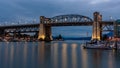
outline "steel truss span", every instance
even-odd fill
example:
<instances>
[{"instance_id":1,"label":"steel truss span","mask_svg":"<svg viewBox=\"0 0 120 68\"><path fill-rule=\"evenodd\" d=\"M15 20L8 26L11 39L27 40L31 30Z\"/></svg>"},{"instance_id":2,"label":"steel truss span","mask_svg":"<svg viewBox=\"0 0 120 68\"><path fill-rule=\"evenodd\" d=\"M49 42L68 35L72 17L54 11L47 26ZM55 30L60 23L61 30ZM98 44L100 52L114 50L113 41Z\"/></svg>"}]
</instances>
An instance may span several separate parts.
<instances>
[{"instance_id":1,"label":"steel truss span","mask_svg":"<svg viewBox=\"0 0 120 68\"><path fill-rule=\"evenodd\" d=\"M92 19L86 16L74 14L70 14L66 15L62 15L56 16L51 18L51 23L61 23L70 22L68 23L72 22L76 22L74 23L79 22L92 22Z\"/></svg>"}]
</instances>

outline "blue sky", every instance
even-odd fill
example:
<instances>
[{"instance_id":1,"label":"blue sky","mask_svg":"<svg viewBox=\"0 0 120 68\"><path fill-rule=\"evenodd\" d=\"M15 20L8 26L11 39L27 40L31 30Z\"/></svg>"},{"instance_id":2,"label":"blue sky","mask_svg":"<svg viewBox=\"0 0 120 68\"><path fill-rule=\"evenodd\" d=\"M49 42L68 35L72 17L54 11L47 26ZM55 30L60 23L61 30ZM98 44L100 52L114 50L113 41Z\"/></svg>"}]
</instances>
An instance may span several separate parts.
<instances>
[{"instance_id":1,"label":"blue sky","mask_svg":"<svg viewBox=\"0 0 120 68\"><path fill-rule=\"evenodd\" d=\"M21 21L31 21L35 20L35 21L39 22L39 16L43 16L41 15L48 17L52 17L57 15L70 14L78 14L87 16L92 18L93 16L93 12L97 11L101 13L103 16L103 20L109 20L111 15L113 18L114 19L119 19L120 17L120 0L0 0L0 21L1 23L8 22L17 22L18 20Z\"/></svg>"}]
</instances>

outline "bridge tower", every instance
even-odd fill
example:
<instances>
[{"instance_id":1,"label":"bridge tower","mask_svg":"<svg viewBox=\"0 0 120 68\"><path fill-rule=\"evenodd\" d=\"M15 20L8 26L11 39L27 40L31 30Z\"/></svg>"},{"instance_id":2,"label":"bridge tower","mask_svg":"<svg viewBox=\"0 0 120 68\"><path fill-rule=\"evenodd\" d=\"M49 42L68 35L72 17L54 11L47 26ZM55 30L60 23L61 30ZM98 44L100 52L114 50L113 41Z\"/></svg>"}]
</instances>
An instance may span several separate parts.
<instances>
[{"instance_id":1,"label":"bridge tower","mask_svg":"<svg viewBox=\"0 0 120 68\"><path fill-rule=\"evenodd\" d=\"M102 23L101 25L102 18L102 14L101 16L99 12L94 12L93 15L94 17L93 26L92 39L93 40L101 40L102 38Z\"/></svg>"},{"instance_id":2,"label":"bridge tower","mask_svg":"<svg viewBox=\"0 0 120 68\"><path fill-rule=\"evenodd\" d=\"M40 19L40 25L39 29L38 40L43 41L51 41L52 39L51 26L52 25L48 25L44 23L50 23L50 18L46 18L43 16L41 16Z\"/></svg>"}]
</instances>

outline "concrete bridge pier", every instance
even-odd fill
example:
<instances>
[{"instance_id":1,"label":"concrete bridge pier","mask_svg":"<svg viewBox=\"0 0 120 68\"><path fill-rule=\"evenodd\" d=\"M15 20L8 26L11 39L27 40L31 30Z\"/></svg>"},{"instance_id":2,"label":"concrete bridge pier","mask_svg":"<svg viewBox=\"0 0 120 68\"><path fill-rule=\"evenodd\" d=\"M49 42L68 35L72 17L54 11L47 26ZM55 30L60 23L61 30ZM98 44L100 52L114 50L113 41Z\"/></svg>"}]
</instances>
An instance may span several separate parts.
<instances>
[{"instance_id":1,"label":"concrete bridge pier","mask_svg":"<svg viewBox=\"0 0 120 68\"><path fill-rule=\"evenodd\" d=\"M43 23L45 23L46 22L50 20L45 20L47 19L43 16L41 16L40 19L40 25L39 29L38 40L43 41L51 41L52 39L51 26Z\"/></svg>"},{"instance_id":2,"label":"concrete bridge pier","mask_svg":"<svg viewBox=\"0 0 120 68\"><path fill-rule=\"evenodd\" d=\"M93 23L93 27L92 31L93 29L92 36L92 40L101 40L102 38L102 22L101 24L102 18L102 14L101 16L99 12L95 12L93 13L94 19Z\"/></svg>"}]
</instances>

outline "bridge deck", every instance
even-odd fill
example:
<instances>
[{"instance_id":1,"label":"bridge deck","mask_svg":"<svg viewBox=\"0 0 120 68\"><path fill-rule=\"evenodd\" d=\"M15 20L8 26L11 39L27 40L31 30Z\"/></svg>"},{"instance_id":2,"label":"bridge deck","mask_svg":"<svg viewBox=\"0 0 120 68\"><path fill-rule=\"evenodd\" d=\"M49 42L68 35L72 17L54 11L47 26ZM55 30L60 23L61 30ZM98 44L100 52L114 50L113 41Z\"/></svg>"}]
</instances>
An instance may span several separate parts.
<instances>
[{"instance_id":1,"label":"bridge deck","mask_svg":"<svg viewBox=\"0 0 120 68\"><path fill-rule=\"evenodd\" d=\"M92 26L93 22L67 22L63 23L45 23L45 25L56 26ZM0 29L6 29L19 28L26 28L35 27L39 28L39 23L35 23L37 24L24 24L12 25L0 26ZM100 22L104 25L113 25L114 23L115 22L105 21Z\"/></svg>"}]
</instances>

